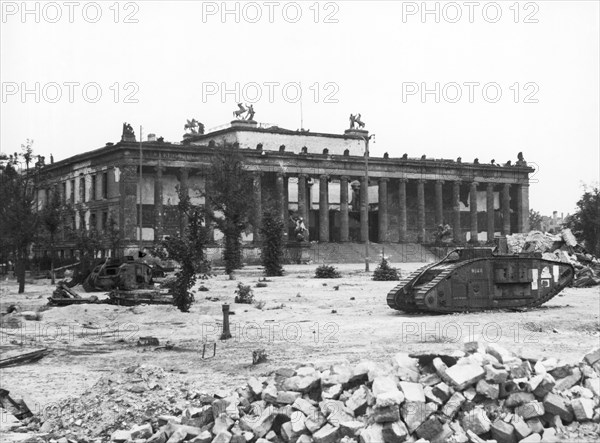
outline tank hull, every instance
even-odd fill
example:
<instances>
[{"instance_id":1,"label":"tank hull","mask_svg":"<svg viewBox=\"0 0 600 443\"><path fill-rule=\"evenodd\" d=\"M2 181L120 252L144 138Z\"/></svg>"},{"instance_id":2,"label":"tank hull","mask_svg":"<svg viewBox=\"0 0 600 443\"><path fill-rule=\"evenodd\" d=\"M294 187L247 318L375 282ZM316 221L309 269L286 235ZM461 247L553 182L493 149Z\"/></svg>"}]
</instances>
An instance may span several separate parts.
<instances>
[{"instance_id":1,"label":"tank hull","mask_svg":"<svg viewBox=\"0 0 600 443\"><path fill-rule=\"evenodd\" d=\"M518 309L540 306L571 284L574 276L574 269L570 264L529 256L500 255L464 260L445 260L422 268L410 275L387 294L387 303L393 309L409 312L426 312L443 313L466 312L502 309Z\"/></svg>"}]
</instances>

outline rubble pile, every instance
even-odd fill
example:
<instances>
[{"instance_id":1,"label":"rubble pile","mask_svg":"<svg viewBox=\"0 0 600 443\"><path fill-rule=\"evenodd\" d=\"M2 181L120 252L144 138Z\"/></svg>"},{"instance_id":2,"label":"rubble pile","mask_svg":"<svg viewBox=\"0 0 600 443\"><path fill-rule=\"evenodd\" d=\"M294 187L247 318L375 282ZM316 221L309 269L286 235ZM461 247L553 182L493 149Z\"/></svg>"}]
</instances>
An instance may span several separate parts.
<instances>
[{"instance_id":1,"label":"rubble pile","mask_svg":"<svg viewBox=\"0 0 600 443\"><path fill-rule=\"evenodd\" d=\"M245 386L230 392L218 392L212 395L175 389L165 392L155 377L156 371L134 390L128 384L126 391L139 395L137 403L129 397L130 407L145 413L137 416L137 421L115 422L113 428L95 429L95 435L103 441L145 443L216 443L275 442L322 443L471 442L524 443L544 441L598 441L600 428L600 348L589 352L578 365L567 364L556 358L535 359L517 357L497 344L466 343L464 350L442 355L397 353L389 363L361 362L353 366L344 364L323 368L305 366L294 369L280 369L270 376L250 378ZM75 419L72 425L85 426L83 422L96 420L93 415ZM107 395L123 397L122 389L113 386ZM50 432L52 426L43 423L39 431ZM138 376L148 369L138 368ZM105 382L98 390L107 390ZM160 412L171 409L171 415ZM176 403L184 397L186 402Z\"/></svg>"},{"instance_id":2,"label":"rubble pile","mask_svg":"<svg viewBox=\"0 0 600 443\"><path fill-rule=\"evenodd\" d=\"M507 236L508 250L509 253L534 252L542 253L544 259L561 261L573 265L575 269L575 275L573 286L578 287L586 287L600 285L600 260L587 252L577 241L570 229L563 229L560 235L555 235L538 231L532 231L527 234L515 234Z\"/></svg>"}]
</instances>

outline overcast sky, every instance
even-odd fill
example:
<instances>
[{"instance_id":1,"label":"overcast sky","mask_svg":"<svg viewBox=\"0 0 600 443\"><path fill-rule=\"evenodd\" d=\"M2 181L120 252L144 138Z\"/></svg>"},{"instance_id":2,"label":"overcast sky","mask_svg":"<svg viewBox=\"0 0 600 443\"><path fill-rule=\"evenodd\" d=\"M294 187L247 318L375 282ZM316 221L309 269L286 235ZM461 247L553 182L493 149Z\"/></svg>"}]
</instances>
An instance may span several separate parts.
<instances>
[{"instance_id":1,"label":"overcast sky","mask_svg":"<svg viewBox=\"0 0 600 443\"><path fill-rule=\"evenodd\" d=\"M479 2L426 2L429 13L423 14L422 2L227 2L157 1L135 2L27 2L28 13L21 2L2 2L0 74L2 85L0 150L14 153L26 139L33 139L35 152L58 160L120 140L123 121L131 123L138 135L139 126L170 141L181 141L185 119L197 118L209 128L229 123L237 101L254 102L256 120L292 129L301 128L301 109L297 83L302 85L303 127L314 132L342 133L348 126L348 114L360 112L368 130L377 135L371 155L409 156L446 158L515 161L518 152L537 165L530 191L530 207L549 215L554 211L573 212L584 183L593 184L599 181L599 1Z\"/></svg>"}]
</instances>

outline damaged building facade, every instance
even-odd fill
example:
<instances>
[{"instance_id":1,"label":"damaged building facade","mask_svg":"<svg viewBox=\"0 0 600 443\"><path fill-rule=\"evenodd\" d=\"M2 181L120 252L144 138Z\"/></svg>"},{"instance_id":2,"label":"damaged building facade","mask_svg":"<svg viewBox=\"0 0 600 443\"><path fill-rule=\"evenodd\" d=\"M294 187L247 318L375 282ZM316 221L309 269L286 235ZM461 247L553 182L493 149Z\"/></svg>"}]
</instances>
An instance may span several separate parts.
<instances>
[{"instance_id":1,"label":"damaged building facade","mask_svg":"<svg viewBox=\"0 0 600 443\"><path fill-rule=\"evenodd\" d=\"M130 126L124 128L121 141L44 166L39 194L39 207L43 206L53 191L60 192L64 201L78 208L67 222L76 229L93 229L101 235L112 225L120 231L120 248L127 253L139 247L139 207L141 203L141 233L143 246L148 247L166 236L176 234L183 225L177 206L177 187L187 190L194 204L204 204L202 193L206 190L205 173L215 152L225 144L235 144L243 155L247 169L255 175L252 197L255 201L254 228L243 240L249 245L260 243L260 215L267 202L273 202L281 212L291 242L294 238L291 217L303 217L311 242L364 242L368 240L375 243L433 243L440 225L449 225L455 242L462 243L474 240L484 242L497 235L529 231L529 175L534 171L520 155L518 160L500 165L423 157L368 156L368 184L365 178L365 148L369 133L362 129L348 129L342 135L289 130L245 120L235 120L225 127L203 134L194 131L185 135L181 143L165 142L151 135L140 144ZM63 235L58 238L56 248L64 258L74 255L74 243ZM219 232L214 232L213 239L217 245L221 237ZM106 244L102 254L109 254L110 245Z\"/></svg>"}]
</instances>

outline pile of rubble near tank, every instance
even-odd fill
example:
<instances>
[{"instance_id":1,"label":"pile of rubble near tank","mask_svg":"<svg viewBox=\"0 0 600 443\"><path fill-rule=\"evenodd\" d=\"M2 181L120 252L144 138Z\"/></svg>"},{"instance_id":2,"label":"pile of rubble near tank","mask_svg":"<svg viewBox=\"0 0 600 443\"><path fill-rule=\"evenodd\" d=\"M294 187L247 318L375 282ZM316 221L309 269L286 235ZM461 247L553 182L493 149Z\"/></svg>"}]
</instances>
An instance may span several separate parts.
<instances>
[{"instance_id":1,"label":"pile of rubble near tank","mask_svg":"<svg viewBox=\"0 0 600 443\"><path fill-rule=\"evenodd\" d=\"M539 231L532 231L526 234L514 234L507 237L508 249L510 253L533 252L542 253L542 258L550 260L557 260L563 262L572 264L575 269L575 278L573 284L576 287L586 287L595 286L600 284L600 260L596 257L586 251L583 246L579 244L570 229L563 229L560 234L543 233Z\"/></svg>"},{"instance_id":2,"label":"pile of rubble near tank","mask_svg":"<svg viewBox=\"0 0 600 443\"><path fill-rule=\"evenodd\" d=\"M145 407L156 414L124 429L118 422L97 441L148 443L216 443L277 442L318 443L473 442L509 442L598 441L600 428L600 348L588 352L579 364L567 364L555 358L519 358L497 344L466 343L464 350L441 355L397 353L388 363L361 362L353 366L346 364L322 368L304 366L294 369L281 369L269 376L249 378L246 385L233 391L192 395L173 415L161 415L160 408ZM178 389L162 393L153 381L152 386L138 386L139 404L158 394L166 404L173 403ZM50 433L46 435L61 443L82 441Z\"/></svg>"}]
</instances>

